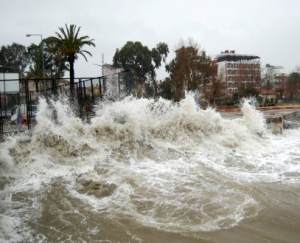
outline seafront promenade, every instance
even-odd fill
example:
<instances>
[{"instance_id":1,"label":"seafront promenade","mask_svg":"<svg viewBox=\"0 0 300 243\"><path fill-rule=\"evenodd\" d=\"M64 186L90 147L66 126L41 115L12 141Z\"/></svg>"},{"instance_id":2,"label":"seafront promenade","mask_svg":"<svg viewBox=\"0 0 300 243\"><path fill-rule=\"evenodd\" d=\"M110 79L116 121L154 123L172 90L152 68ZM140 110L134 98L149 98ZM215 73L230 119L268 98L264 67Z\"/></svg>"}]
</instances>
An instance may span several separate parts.
<instances>
[{"instance_id":1,"label":"seafront promenade","mask_svg":"<svg viewBox=\"0 0 300 243\"><path fill-rule=\"evenodd\" d=\"M284 104L286 105L269 106L261 107L257 107L256 109L261 111L264 115L266 118L274 116L285 115L295 112L300 112L300 104ZM222 116L225 117L238 117L242 115L240 107L218 107L216 110L221 113Z\"/></svg>"}]
</instances>

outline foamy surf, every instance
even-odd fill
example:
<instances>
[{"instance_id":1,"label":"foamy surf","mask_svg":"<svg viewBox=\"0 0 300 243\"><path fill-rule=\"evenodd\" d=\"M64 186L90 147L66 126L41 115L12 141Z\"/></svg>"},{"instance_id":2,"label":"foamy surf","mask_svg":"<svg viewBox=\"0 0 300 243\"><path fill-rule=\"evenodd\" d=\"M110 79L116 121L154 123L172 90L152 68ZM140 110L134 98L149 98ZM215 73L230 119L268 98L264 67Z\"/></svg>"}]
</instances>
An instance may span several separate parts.
<instances>
[{"instance_id":1,"label":"foamy surf","mask_svg":"<svg viewBox=\"0 0 300 243\"><path fill-rule=\"evenodd\" d=\"M31 135L21 135L9 138L0 148L1 177L0 206L1 214L0 239L13 242L30 241L57 241L70 239L74 241L90 241L94 239L142 242L144 237L139 233L133 233L137 227L141 227L193 237L200 237L205 232L217 231L234 228L244 221L258 216L265 206L263 197L257 192L256 185L262 183L280 183L287 186L299 183L300 173L299 130L287 131L282 135L273 135L266 127L263 115L246 100L242 106L243 118L225 119L213 109L202 110L196 103L192 95L187 95L178 105L166 100L137 99L130 97L118 102L99 104L96 115L89 123L85 123L75 116L67 102L63 100L47 103L45 99L40 100L37 116L37 124ZM110 234L110 224L118 225L119 233ZM80 234L74 228L80 228Z\"/></svg>"}]
</instances>

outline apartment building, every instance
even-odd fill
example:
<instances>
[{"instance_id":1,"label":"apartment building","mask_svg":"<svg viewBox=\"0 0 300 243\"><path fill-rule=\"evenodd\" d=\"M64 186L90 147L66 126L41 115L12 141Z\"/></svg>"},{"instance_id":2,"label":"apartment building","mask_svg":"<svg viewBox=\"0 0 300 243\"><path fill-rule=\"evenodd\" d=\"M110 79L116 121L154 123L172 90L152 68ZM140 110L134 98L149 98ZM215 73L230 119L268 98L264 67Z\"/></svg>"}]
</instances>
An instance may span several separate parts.
<instances>
[{"instance_id":1,"label":"apartment building","mask_svg":"<svg viewBox=\"0 0 300 243\"><path fill-rule=\"evenodd\" d=\"M250 86L256 89L259 89L261 80L261 76L260 57L254 55L238 54L233 50L227 50L216 56L215 61L218 67L218 76L221 80L223 82L224 92L226 96L231 96L236 93L238 93L240 88L244 86L245 88Z\"/></svg>"}]
</instances>

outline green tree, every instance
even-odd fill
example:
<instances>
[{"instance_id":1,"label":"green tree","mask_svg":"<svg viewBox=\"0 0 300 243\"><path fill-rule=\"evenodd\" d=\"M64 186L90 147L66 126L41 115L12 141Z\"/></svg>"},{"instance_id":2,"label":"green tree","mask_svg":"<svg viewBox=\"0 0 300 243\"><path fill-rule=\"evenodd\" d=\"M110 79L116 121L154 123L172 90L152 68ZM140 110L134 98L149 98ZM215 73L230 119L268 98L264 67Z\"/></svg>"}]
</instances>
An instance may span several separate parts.
<instances>
[{"instance_id":1,"label":"green tree","mask_svg":"<svg viewBox=\"0 0 300 243\"><path fill-rule=\"evenodd\" d=\"M129 71L132 75L133 81L136 87L135 88L137 92L137 96L140 97L144 95L146 81L150 79L153 81L155 93L157 92L157 85L155 81L156 73L156 69L160 67L162 63L166 58L169 52L167 44L163 43L159 43L156 47L151 50L140 42L135 42L129 41L119 50L118 48L116 51L113 58L113 64L115 67L124 69L125 71Z\"/></svg>"},{"instance_id":2,"label":"green tree","mask_svg":"<svg viewBox=\"0 0 300 243\"><path fill-rule=\"evenodd\" d=\"M26 68L29 64L30 60L26 47L20 44L14 43L12 45L2 46L0 52L0 63L1 67L0 70L3 72L17 72L22 76L23 76Z\"/></svg>"},{"instance_id":3,"label":"green tree","mask_svg":"<svg viewBox=\"0 0 300 243\"><path fill-rule=\"evenodd\" d=\"M30 59L29 73L27 73L27 77L32 78L41 77L45 76L47 78L60 78L64 76L64 73L67 69L66 63L67 61L66 59L52 43L46 39L38 45L32 44L28 47L28 51Z\"/></svg>"},{"instance_id":4,"label":"green tree","mask_svg":"<svg viewBox=\"0 0 300 243\"><path fill-rule=\"evenodd\" d=\"M245 97L258 97L259 93L257 89L254 84L240 84L238 88L239 96L240 98Z\"/></svg>"},{"instance_id":5,"label":"green tree","mask_svg":"<svg viewBox=\"0 0 300 243\"><path fill-rule=\"evenodd\" d=\"M300 73L296 72L294 72L290 74L287 81L286 90L286 94L288 98L293 99L299 96L300 90Z\"/></svg>"},{"instance_id":6,"label":"green tree","mask_svg":"<svg viewBox=\"0 0 300 243\"><path fill-rule=\"evenodd\" d=\"M155 69L161 68L160 67L163 61L165 64L169 51L168 45L165 43L161 42L156 45L156 48L153 48L151 52L152 56L153 64L154 64L152 67L151 77L153 84L154 97L155 96L157 96L158 90L158 88L156 80L156 73Z\"/></svg>"},{"instance_id":7,"label":"green tree","mask_svg":"<svg viewBox=\"0 0 300 243\"><path fill-rule=\"evenodd\" d=\"M40 45L32 44L28 47L28 51L30 60L29 70L26 76L28 77L26 78L39 78L43 77L43 58L45 58L43 55Z\"/></svg>"},{"instance_id":8,"label":"green tree","mask_svg":"<svg viewBox=\"0 0 300 243\"><path fill-rule=\"evenodd\" d=\"M212 75L208 84L205 85L203 91L205 98L208 103L212 105L216 105L217 103L221 103L221 102L224 98L224 84L221 80L221 79L216 76L218 75Z\"/></svg>"},{"instance_id":9,"label":"green tree","mask_svg":"<svg viewBox=\"0 0 300 243\"><path fill-rule=\"evenodd\" d=\"M80 54L87 61L87 55L92 56L90 52L83 49L87 46L91 46L95 47L94 40L89 38L89 36L79 36L79 34L81 27L77 27L77 26L72 24L70 25L65 25L65 29L62 27L59 28L59 32L56 32L56 36L48 37L48 41L53 43L53 44L59 51L67 60L69 64L70 78L70 88L71 96L75 95L74 94L74 63Z\"/></svg>"},{"instance_id":10,"label":"green tree","mask_svg":"<svg viewBox=\"0 0 300 243\"><path fill-rule=\"evenodd\" d=\"M166 66L166 70L170 73L170 78L172 83L175 88L174 100L178 101L184 97L184 90L199 90L204 89L207 84L209 83L212 76L216 75L215 70L216 70L211 60L203 50L202 52L196 44L190 43L186 46L182 46L175 51L176 57Z\"/></svg>"},{"instance_id":11,"label":"green tree","mask_svg":"<svg viewBox=\"0 0 300 243\"><path fill-rule=\"evenodd\" d=\"M164 98L170 100L174 98L174 90L175 90L171 80L168 76L166 79L162 81L159 85L159 95Z\"/></svg>"}]
</instances>

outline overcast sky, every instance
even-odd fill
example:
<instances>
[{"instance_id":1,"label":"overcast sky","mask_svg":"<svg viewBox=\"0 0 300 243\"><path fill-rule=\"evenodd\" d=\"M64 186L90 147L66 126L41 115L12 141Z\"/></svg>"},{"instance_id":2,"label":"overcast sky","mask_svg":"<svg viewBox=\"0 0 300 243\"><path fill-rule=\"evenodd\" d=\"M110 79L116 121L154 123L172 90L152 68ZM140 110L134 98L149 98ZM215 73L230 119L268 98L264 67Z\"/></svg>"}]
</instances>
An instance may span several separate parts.
<instances>
[{"instance_id":1,"label":"overcast sky","mask_svg":"<svg viewBox=\"0 0 300 243\"><path fill-rule=\"evenodd\" d=\"M267 63L284 66L286 71L291 71L300 64L300 0L176 0L69 0L0 0L0 45L6 45L15 42L27 45L33 42L38 44L38 37L25 38L25 33L39 33L46 37L54 34L58 27L66 24L75 24L82 27L81 33L95 39L96 48L90 49L94 56L87 62L81 59L76 64L76 76L97 76L101 74L99 68L93 64L101 62L101 52L105 57L105 62L111 63L115 49L122 46L129 40L142 42L152 48L156 43L163 41L168 44L172 55L176 46L181 40L191 38L198 42L206 51L209 55L213 56L226 49L235 50L239 53L248 54L254 54L260 56L263 64Z\"/></svg>"}]
</instances>

